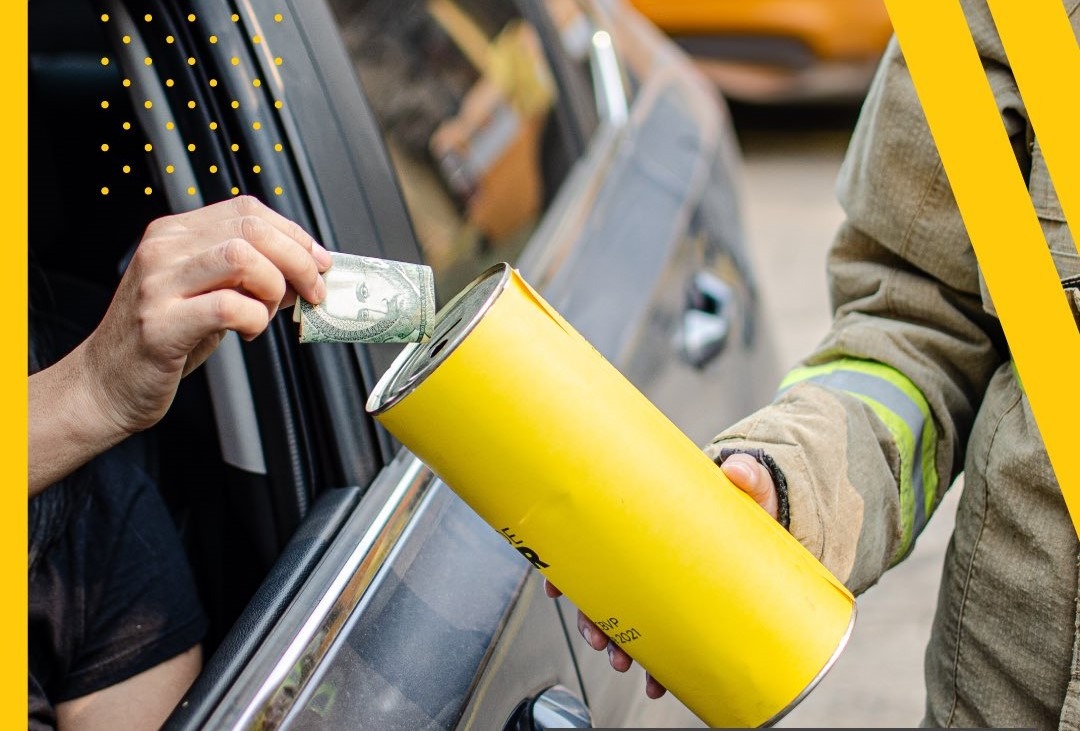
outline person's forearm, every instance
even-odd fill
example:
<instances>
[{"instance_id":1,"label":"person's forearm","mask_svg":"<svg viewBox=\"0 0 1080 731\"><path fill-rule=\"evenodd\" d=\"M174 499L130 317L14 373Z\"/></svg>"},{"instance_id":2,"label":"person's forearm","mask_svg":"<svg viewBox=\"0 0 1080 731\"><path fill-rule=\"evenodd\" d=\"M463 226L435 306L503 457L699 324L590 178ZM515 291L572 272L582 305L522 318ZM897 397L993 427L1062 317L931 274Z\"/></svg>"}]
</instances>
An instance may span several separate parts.
<instances>
[{"instance_id":1,"label":"person's forearm","mask_svg":"<svg viewBox=\"0 0 1080 731\"><path fill-rule=\"evenodd\" d=\"M29 377L29 496L32 497L129 435L108 416L94 393L95 376L83 366L84 343L60 362Z\"/></svg>"}]
</instances>

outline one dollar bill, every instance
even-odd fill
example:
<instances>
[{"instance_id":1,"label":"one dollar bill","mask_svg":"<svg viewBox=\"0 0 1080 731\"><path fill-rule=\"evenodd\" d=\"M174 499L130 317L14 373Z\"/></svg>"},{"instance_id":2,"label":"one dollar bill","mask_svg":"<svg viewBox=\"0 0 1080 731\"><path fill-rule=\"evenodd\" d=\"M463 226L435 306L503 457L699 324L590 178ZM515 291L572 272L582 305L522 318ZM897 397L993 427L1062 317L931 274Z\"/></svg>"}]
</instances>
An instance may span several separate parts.
<instances>
[{"instance_id":1,"label":"one dollar bill","mask_svg":"<svg viewBox=\"0 0 1080 731\"><path fill-rule=\"evenodd\" d=\"M300 325L300 342L349 342L392 343L421 342L430 336L435 313L434 278L429 266L331 252L332 266L323 275L327 293L323 303L316 305L298 297L294 318Z\"/></svg>"}]
</instances>

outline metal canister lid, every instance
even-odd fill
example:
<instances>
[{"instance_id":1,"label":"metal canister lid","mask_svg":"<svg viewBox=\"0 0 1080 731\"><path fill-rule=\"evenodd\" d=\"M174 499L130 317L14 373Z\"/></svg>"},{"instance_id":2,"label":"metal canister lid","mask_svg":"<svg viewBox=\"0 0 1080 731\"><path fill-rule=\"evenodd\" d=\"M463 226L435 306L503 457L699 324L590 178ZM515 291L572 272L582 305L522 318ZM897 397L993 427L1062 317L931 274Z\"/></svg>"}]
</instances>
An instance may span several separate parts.
<instances>
[{"instance_id":1,"label":"metal canister lid","mask_svg":"<svg viewBox=\"0 0 1080 731\"><path fill-rule=\"evenodd\" d=\"M445 360L469 335L505 288L510 278L511 266L502 262L486 270L442 308L436 315L431 336L427 341L408 345L379 380L367 401L366 408L369 413L376 414L386 411L406 396L440 366Z\"/></svg>"}]
</instances>

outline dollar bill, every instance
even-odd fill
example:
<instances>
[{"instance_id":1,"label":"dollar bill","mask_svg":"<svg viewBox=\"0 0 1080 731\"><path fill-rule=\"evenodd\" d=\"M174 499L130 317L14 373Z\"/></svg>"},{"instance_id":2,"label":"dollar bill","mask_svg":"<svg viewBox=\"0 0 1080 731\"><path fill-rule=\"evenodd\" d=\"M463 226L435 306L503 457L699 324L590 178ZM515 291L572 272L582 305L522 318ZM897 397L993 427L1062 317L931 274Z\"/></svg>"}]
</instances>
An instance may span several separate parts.
<instances>
[{"instance_id":1,"label":"dollar bill","mask_svg":"<svg viewBox=\"0 0 1080 731\"><path fill-rule=\"evenodd\" d=\"M435 313L434 279L430 267L414 264L332 252L332 267L323 274L327 292L324 301L317 306L299 297L294 314L300 325L300 342L354 342L387 343L421 342L430 336Z\"/></svg>"}]
</instances>

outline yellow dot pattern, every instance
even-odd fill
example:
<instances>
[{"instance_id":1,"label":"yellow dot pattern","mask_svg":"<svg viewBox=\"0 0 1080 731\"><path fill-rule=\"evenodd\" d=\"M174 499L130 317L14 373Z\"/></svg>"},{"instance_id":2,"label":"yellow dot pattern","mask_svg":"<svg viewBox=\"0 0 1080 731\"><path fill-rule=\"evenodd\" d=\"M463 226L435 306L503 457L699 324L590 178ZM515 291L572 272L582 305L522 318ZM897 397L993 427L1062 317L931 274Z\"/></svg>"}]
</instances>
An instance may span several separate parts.
<instances>
[{"instance_id":1,"label":"yellow dot pattern","mask_svg":"<svg viewBox=\"0 0 1080 731\"><path fill-rule=\"evenodd\" d=\"M259 45L263 43L263 36L255 35L251 37L252 44ZM282 23L284 19L283 13L274 13L273 17L274 23ZM251 81L253 88L261 88L262 80L254 77ZM208 35L209 44L216 44L220 41L218 35ZM172 34L165 36L165 43L175 45L176 39ZM109 66L113 61L108 57L101 57L100 62L102 66ZM175 79L167 78L164 85L169 88L174 88L176 84ZM100 100L101 109L109 109L111 105L110 100ZM148 67L153 65L153 58L147 55L143 60L144 65ZM123 35L122 42L126 45L132 44L133 40L130 35ZM123 78L122 85L126 88L131 88L133 81L128 78ZM284 62L282 57L274 56L273 63L277 66L282 66ZM153 101L147 98L142 105L148 110L153 108ZM230 58L231 65L239 66L241 61L237 55ZM255 164L251 168L253 173L259 174L263 171L261 165ZM128 131L132 129L131 121L123 121L122 130ZM284 192L281 185L273 188L274 195L281 196ZM207 168L211 174L216 174L220 171L217 165L211 165ZM175 122L169 121L164 124L167 130L176 130ZM147 23L151 23L154 19L151 13L146 13L142 19ZM219 127L218 121L210 121L209 130L216 131ZM233 23L241 22L239 14L234 13L229 16ZM197 59L193 56L186 59L188 66L197 65ZM253 121L252 129L258 131L263 127L260 121ZM121 169L124 174L130 174L133 166L126 164ZM187 15L188 22L193 23L198 19L195 13L191 13ZM170 164L165 166L165 172L172 175L176 168ZM144 150L149 153L153 151L153 145L147 141L144 145ZM108 13L99 15L102 23L109 22L110 17ZM215 88L219 85L217 79L212 78L208 80L210 87ZM186 105L190 109L194 109L198 106L195 100L189 100ZM280 110L284 106L282 100L274 100L274 107ZM240 146L236 143L231 143L230 148L233 153L239 152ZM279 153L283 151L283 144L279 142L274 145L274 150ZM100 190L102 196L109 195L110 189L103 185ZM149 197L153 192L152 187L146 186L142 192ZM240 195L240 189L234 185L229 191L234 195ZM111 149L107 142L100 145L102 152L107 152ZM241 103L234 99L231 103L232 109L239 109ZM187 146L188 152L195 152L197 146L190 142ZM192 196L196 195L196 187L189 187L186 192Z\"/></svg>"}]
</instances>

